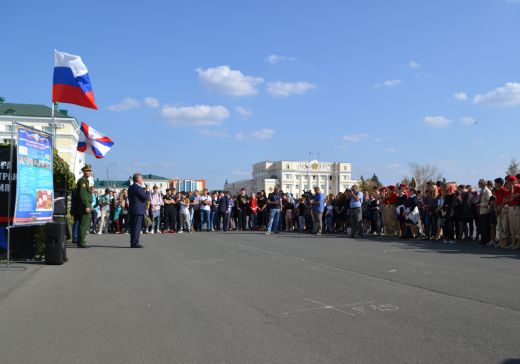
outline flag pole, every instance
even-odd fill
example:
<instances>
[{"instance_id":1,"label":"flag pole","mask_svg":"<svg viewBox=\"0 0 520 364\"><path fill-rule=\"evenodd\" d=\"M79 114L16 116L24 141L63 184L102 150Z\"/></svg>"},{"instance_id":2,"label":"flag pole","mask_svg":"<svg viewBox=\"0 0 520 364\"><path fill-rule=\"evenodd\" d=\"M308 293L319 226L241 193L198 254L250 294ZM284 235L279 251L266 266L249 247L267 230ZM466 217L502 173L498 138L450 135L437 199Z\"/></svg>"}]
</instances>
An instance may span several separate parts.
<instances>
[{"instance_id":1,"label":"flag pole","mask_svg":"<svg viewBox=\"0 0 520 364\"><path fill-rule=\"evenodd\" d=\"M10 264L11 237L11 230L13 225L13 221L12 214L13 214L12 207L12 195L13 169L13 160L14 138L14 131L15 125L14 121L11 121L11 134L10 153L9 174L10 174L9 178L8 203L8 208L7 231L7 268L9 268Z\"/></svg>"}]
</instances>

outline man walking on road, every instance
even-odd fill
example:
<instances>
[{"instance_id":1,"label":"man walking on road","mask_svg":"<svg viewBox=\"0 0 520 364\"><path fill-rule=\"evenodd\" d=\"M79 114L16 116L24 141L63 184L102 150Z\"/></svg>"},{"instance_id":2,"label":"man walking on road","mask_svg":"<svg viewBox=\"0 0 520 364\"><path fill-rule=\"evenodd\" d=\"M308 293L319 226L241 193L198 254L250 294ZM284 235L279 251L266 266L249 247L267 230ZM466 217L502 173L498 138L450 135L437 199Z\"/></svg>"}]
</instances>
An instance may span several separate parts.
<instances>
[{"instance_id":1,"label":"man walking on road","mask_svg":"<svg viewBox=\"0 0 520 364\"><path fill-rule=\"evenodd\" d=\"M142 186L143 182L142 175L136 172L133 176L133 184L129 187L128 191L129 207L128 211L129 217L130 243L131 248L142 248L142 246L139 242L140 234L143 223L143 219L147 209L147 202L149 199L149 193L146 192Z\"/></svg>"},{"instance_id":2,"label":"man walking on road","mask_svg":"<svg viewBox=\"0 0 520 364\"><path fill-rule=\"evenodd\" d=\"M77 243L78 248L87 248L85 240L87 230L89 229L90 225L92 202L92 195L89 184L89 178L91 174L91 166L87 164L82 168L83 176L78 180L76 188L76 213L79 224Z\"/></svg>"}]
</instances>

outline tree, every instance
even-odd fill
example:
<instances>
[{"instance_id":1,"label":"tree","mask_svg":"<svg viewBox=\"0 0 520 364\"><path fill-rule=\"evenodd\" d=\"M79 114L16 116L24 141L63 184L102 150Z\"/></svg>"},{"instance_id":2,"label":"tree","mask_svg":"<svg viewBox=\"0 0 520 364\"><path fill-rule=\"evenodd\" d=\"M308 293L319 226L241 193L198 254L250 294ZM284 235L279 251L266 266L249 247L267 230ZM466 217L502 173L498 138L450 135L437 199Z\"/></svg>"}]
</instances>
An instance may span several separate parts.
<instances>
[{"instance_id":1,"label":"tree","mask_svg":"<svg viewBox=\"0 0 520 364\"><path fill-rule=\"evenodd\" d=\"M384 185L380 182L380 181L377 175L374 173L370 180L375 187L380 188Z\"/></svg>"},{"instance_id":2,"label":"tree","mask_svg":"<svg viewBox=\"0 0 520 364\"><path fill-rule=\"evenodd\" d=\"M519 162L515 159L512 159L510 162L506 172L506 175L509 176L515 175L519 173L520 173L520 166Z\"/></svg>"},{"instance_id":3,"label":"tree","mask_svg":"<svg viewBox=\"0 0 520 364\"><path fill-rule=\"evenodd\" d=\"M59 156L57 151L58 150L54 149L54 169L53 173L54 187L55 190L64 190L69 191L74 189L76 183L74 173L70 172L68 164Z\"/></svg>"},{"instance_id":4,"label":"tree","mask_svg":"<svg viewBox=\"0 0 520 364\"><path fill-rule=\"evenodd\" d=\"M429 164L421 165L416 162L413 162L409 164L410 168L411 176L415 179L418 190L425 191L426 183L430 181L435 182L442 179L442 176L436 166Z\"/></svg>"}]
</instances>

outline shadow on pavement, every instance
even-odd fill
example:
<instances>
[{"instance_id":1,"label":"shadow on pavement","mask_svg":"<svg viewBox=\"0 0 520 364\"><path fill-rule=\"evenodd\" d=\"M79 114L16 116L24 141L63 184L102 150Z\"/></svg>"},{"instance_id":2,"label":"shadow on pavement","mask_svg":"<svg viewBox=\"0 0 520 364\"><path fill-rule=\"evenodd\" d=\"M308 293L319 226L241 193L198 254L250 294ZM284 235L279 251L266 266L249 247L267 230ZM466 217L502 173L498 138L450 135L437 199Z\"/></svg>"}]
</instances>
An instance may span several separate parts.
<instances>
[{"instance_id":1,"label":"shadow on pavement","mask_svg":"<svg viewBox=\"0 0 520 364\"><path fill-rule=\"evenodd\" d=\"M501 259L505 258L516 259L520 259L520 250L502 249L489 246L483 246L474 241L470 241L458 242L454 244L446 244L439 240L434 240L428 241L409 239L411 240L392 238L381 236L365 235L362 240L355 238L356 241L364 241L368 243L373 242L379 242L392 244L403 249L414 249L418 252L433 252L443 254L476 254L483 255L479 258L486 259ZM323 234L318 237L313 234L289 232L282 232L279 234L271 234L265 238L273 238L280 237L294 239L309 238L313 238L321 240L326 239L344 239L348 242L351 239L349 235L335 233L327 234ZM246 235L257 234L262 235L265 233L256 231L250 232L246 231L242 232L236 232L232 231L230 235Z\"/></svg>"}]
</instances>

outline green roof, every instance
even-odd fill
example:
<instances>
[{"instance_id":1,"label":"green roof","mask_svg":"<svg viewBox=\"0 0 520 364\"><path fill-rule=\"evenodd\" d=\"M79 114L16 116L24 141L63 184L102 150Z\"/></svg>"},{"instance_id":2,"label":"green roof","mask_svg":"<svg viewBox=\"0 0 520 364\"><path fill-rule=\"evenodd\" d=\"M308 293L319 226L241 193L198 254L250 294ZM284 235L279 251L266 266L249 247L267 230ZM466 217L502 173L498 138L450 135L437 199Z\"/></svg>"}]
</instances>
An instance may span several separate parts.
<instances>
[{"instance_id":1,"label":"green roof","mask_svg":"<svg viewBox=\"0 0 520 364\"><path fill-rule=\"evenodd\" d=\"M142 176L143 180L163 180L167 181L170 179L163 177L151 174L143 174Z\"/></svg>"},{"instance_id":2,"label":"green roof","mask_svg":"<svg viewBox=\"0 0 520 364\"><path fill-rule=\"evenodd\" d=\"M11 116L34 117L52 117L52 110L49 106L32 104L1 103L0 104L0 116ZM67 110L55 110L55 117L62 118L73 118L67 114Z\"/></svg>"},{"instance_id":3,"label":"green roof","mask_svg":"<svg viewBox=\"0 0 520 364\"><path fill-rule=\"evenodd\" d=\"M110 181L95 179L94 184L95 188L125 188L129 187L130 183L128 180L124 181Z\"/></svg>"}]
</instances>

